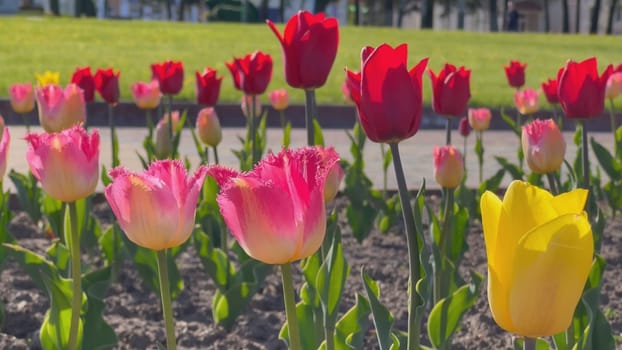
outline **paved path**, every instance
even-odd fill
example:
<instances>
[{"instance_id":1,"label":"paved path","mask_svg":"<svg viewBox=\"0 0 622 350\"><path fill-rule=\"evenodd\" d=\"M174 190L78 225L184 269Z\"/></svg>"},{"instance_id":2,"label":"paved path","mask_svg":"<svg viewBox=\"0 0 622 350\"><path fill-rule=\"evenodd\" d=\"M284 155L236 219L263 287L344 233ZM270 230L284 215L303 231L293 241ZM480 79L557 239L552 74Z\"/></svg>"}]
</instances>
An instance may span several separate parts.
<instances>
[{"instance_id":1,"label":"paved path","mask_svg":"<svg viewBox=\"0 0 622 350\"><path fill-rule=\"evenodd\" d=\"M426 178L427 188L439 188L433 178L433 170L432 153L433 147L444 143L445 135L444 130L421 130L412 138L399 144L409 189L416 189L421 185L422 179ZM519 142L517 137L510 131L489 131L484 133L485 158L484 163L484 178L490 177L500 168L493 156L502 156L516 163L516 153ZM141 170L141 164L136 152L143 154L142 142L147 130L143 128L124 127L118 129L121 163L132 170ZM27 143L22 139L26 129L21 126L10 126L12 139L7 169L14 169L20 172L26 172L28 167L25 155ZM239 163L231 150L240 148L238 137L246 134L242 128L223 128L223 141L219 147L220 162L224 165L237 168ZM377 188L382 188L382 157L379 145L368 141L365 148L365 171ZM351 161L350 142L344 130L328 129L323 131L326 145L333 145L343 158ZM473 132L468 138L467 170L470 175L467 181L468 186L478 186L477 176L478 168L476 157L473 151L474 136ZM195 168L199 161L190 133L184 130L180 146L180 153L189 157L191 163ZM111 157L109 144L110 136L107 128L99 128L101 136L100 161L109 167ZM279 129L268 129L268 149L279 151L282 133ZM306 142L306 133L304 129L292 129L292 147L303 146ZM589 135L595 137L598 142L611 149L613 143L611 133L593 132ZM564 133L568 145L566 159L573 161L577 149L572 141L572 132ZM455 146L462 151L463 138L455 131L452 136ZM388 188L397 188L392 167L390 167L388 178ZM11 181L6 179L4 187L14 191ZM507 175L502 184L506 185L511 181ZM98 192L103 188L100 183ZM41 131L37 127L32 131ZM595 164L594 158L591 164Z\"/></svg>"}]
</instances>

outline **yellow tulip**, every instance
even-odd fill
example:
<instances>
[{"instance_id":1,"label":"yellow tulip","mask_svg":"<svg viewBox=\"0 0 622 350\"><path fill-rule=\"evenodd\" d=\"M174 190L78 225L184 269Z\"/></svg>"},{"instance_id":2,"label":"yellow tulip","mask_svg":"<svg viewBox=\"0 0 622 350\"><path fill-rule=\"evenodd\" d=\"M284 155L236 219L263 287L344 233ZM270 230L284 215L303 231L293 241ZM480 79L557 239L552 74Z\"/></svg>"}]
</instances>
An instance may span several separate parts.
<instances>
[{"instance_id":1,"label":"yellow tulip","mask_svg":"<svg viewBox=\"0 0 622 350\"><path fill-rule=\"evenodd\" d=\"M588 194L588 190L580 189L554 196L542 189L521 181L515 181L510 184L502 202L494 193L487 191L481 199L482 222L488 262L488 298L493 317L501 328L520 335L532 338L556 334L568 328L588 275L593 257L593 244L592 231L586 214L583 210Z\"/></svg>"},{"instance_id":2,"label":"yellow tulip","mask_svg":"<svg viewBox=\"0 0 622 350\"><path fill-rule=\"evenodd\" d=\"M59 83L60 73L58 72L46 71L42 74L40 74L36 73L36 79L38 83L38 85L42 87L53 84L58 85Z\"/></svg>"}]
</instances>

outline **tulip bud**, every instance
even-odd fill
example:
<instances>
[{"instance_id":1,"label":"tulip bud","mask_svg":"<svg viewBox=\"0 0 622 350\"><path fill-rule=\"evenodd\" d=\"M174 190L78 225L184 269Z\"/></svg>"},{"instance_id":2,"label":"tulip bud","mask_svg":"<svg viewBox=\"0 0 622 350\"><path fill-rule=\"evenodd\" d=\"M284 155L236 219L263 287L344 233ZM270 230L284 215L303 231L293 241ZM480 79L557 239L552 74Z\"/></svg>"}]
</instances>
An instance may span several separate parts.
<instances>
[{"instance_id":1,"label":"tulip bud","mask_svg":"<svg viewBox=\"0 0 622 350\"><path fill-rule=\"evenodd\" d=\"M244 95L241 100L241 108L244 116L248 118L248 113L250 112L253 99L254 99L255 105L255 115L253 115L257 118L261 116L262 111L262 107L259 95Z\"/></svg>"},{"instance_id":2,"label":"tulip bud","mask_svg":"<svg viewBox=\"0 0 622 350\"><path fill-rule=\"evenodd\" d=\"M222 132L218 117L213 107L208 107L200 110L196 121L196 127L200 140L205 144L210 146L215 147L221 142L222 138Z\"/></svg>"},{"instance_id":3,"label":"tulip bud","mask_svg":"<svg viewBox=\"0 0 622 350\"><path fill-rule=\"evenodd\" d=\"M13 84L9 89L9 93L11 106L14 111L21 114L30 112L34 109L35 105L34 91L32 85L29 83L21 84Z\"/></svg>"},{"instance_id":4,"label":"tulip bud","mask_svg":"<svg viewBox=\"0 0 622 350\"><path fill-rule=\"evenodd\" d=\"M275 110L280 111L287 109L289 102L289 98L288 93L286 89L278 89L269 93L269 98L271 102L272 106Z\"/></svg>"},{"instance_id":5,"label":"tulip bud","mask_svg":"<svg viewBox=\"0 0 622 350\"><path fill-rule=\"evenodd\" d=\"M514 97L515 105L519 112L523 115L529 115L534 113L539 110L539 103L538 99L539 95L539 91L529 88L524 89L524 90L516 92Z\"/></svg>"},{"instance_id":6,"label":"tulip bud","mask_svg":"<svg viewBox=\"0 0 622 350\"><path fill-rule=\"evenodd\" d=\"M153 80L147 83L143 82L137 82L130 87L134 100L137 106L142 109L153 109L157 107L160 103L161 98L161 94L158 81L157 80Z\"/></svg>"},{"instance_id":7,"label":"tulip bud","mask_svg":"<svg viewBox=\"0 0 622 350\"><path fill-rule=\"evenodd\" d=\"M609 77L607 81L606 88L605 97L609 99L613 99L621 95L622 95L622 72L618 72L613 74Z\"/></svg>"},{"instance_id":8,"label":"tulip bud","mask_svg":"<svg viewBox=\"0 0 622 350\"><path fill-rule=\"evenodd\" d=\"M458 151L451 145L439 147L434 147L433 151L434 165L434 178L441 187L450 189L455 188L459 185L463 178L464 172L464 165L462 157Z\"/></svg>"},{"instance_id":9,"label":"tulip bud","mask_svg":"<svg viewBox=\"0 0 622 350\"><path fill-rule=\"evenodd\" d=\"M542 120L536 119L532 122L523 126L521 139L523 152L527 161L528 166L534 173L543 174L558 170L563 162L566 148L566 143L556 123L552 119Z\"/></svg>"},{"instance_id":10,"label":"tulip bud","mask_svg":"<svg viewBox=\"0 0 622 350\"><path fill-rule=\"evenodd\" d=\"M169 114L165 114L156 126L155 135L155 154L158 159L170 158L172 154L173 148L172 140L169 131L169 119L173 119L172 120L172 128L174 133L177 129L179 121L179 111L173 111L169 118Z\"/></svg>"},{"instance_id":11,"label":"tulip bud","mask_svg":"<svg viewBox=\"0 0 622 350\"><path fill-rule=\"evenodd\" d=\"M491 117L491 113L490 109L486 108L475 108L477 109L470 108L468 111L468 117L469 123L472 128L477 131L482 131L488 129L490 124Z\"/></svg>"},{"instance_id":12,"label":"tulip bud","mask_svg":"<svg viewBox=\"0 0 622 350\"><path fill-rule=\"evenodd\" d=\"M461 135L461 136L466 137L464 138L468 137L471 131L471 128L469 124L469 120L468 117L464 117L460 119L458 130Z\"/></svg>"}]
</instances>

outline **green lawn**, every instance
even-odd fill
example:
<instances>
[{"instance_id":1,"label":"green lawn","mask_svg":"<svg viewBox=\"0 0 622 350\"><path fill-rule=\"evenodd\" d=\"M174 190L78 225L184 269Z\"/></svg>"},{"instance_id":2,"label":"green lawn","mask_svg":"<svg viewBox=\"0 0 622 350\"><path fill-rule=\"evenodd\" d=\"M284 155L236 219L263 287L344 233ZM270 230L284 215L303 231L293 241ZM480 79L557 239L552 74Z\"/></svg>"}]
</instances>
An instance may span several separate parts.
<instances>
[{"instance_id":1,"label":"green lawn","mask_svg":"<svg viewBox=\"0 0 622 350\"><path fill-rule=\"evenodd\" d=\"M280 45L268 26L260 24L248 25L217 23L204 24L134 21L118 21L83 19L22 17L0 18L0 96L7 96L8 85L15 82L34 81L34 73L49 70L61 71L61 83L67 83L76 66L111 67L121 70L122 99L131 99L129 85L136 81L150 79L150 63L168 59L183 60L186 72L185 86L178 99L194 101L194 72L208 66L216 68L224 78L220 102L238 102L241 94L233 88L232 81L224 63L232 58L258 49L273 55L275 68L269 89L287 87L284 80ZM607 63L621 63L618 37L580 35L481 33L408 30L351 26L342 28L339 52L327 85L318 91L318 103L343 103L340 87L344 78L343 67L359 70L359 52L364 45L376 46L384 42L394 45L405 42L409 44L410 66L423 57L430 57L429 66L436 71L446 62L465 66L472 69L472 105L496 107L512 104L512 91L507 85L502 66L513 58L529 63L527 71L527 86L538 87L546 78L555 76L557 71L568 59L581 60L590 56L598 56L601 71ZM293 103L302 103L304 96L303 92L290 90ZM425 99L429 102L430 92L429 77L424 76Z\"/></svg>"}]
</instances>

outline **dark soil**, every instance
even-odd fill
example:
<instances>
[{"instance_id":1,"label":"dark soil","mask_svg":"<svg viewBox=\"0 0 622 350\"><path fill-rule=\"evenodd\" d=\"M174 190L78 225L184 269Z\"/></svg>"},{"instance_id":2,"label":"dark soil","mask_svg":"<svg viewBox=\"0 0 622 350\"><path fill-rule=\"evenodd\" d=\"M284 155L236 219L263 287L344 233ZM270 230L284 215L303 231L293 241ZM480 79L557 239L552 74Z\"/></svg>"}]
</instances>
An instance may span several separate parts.
<instances>
[{"instance_id":1,"label":"dark soil","mask_svg":"<svg viewBox=\"0 0 622 350\"><path fill-rule=\"evenodd\" d=\"M279 276L276 271L268 277L263 287L254 297L246 312L239 318L230 333L212 322L211 303L215 288L213 283L203 271L203 267L190 246L177 260L186 287L173 304L178 344L179 349L286 349L284 343L277 338L285 318ZM406 296L408 270L406 242L400 226L385 234L374 232L362 244L356 241L344 223L342 229L345 254L351 269L341 304L342 313L352 306L356 292L365 293L360 280L360 269L364 266L370 275L380 283L382 301L395 316L395 327L404 331L407 325ZM127 262L120 272L118 282L110 287L106 301L105 319L115 330L119 338L118 349L154 349L165 339L159 297L144 285L131 263ZM49 304L47 296L39 291L29 277L18 264L10 260L0 271L0 300L5 306L5 320L0 333L0 349L37 349L37 333ZM602 304L616 336L622 335L622 218L608 218L603 245L602 255L608 260L602 290ZM512 335L499 328L493 320L489 311L484 280L480 298L464 317L461 328L454 338L454 349L512 349ZM29 219L24 213L17 212L9 227L11 232L21 245L42 254L51 242ZM471 269L486 275L486 260L481 227L476 221L471 227L468 234L469 249L462 264L465 277ZM103 204L96 208L96 215L109 222L111 216L106 206ZM370 329L366 349L376 349L374 334ZM344 200L339 198L339 205L344 205Z\"/></svg>"}]
</instances>

